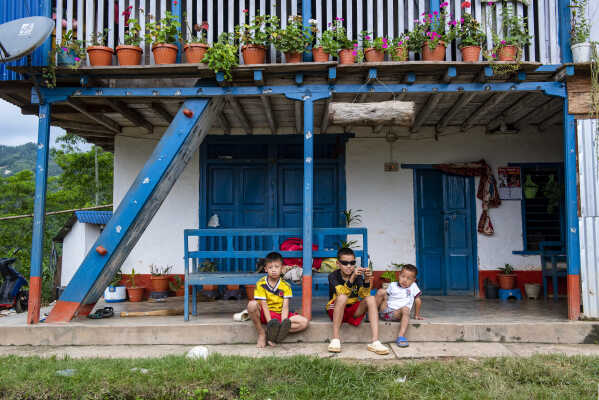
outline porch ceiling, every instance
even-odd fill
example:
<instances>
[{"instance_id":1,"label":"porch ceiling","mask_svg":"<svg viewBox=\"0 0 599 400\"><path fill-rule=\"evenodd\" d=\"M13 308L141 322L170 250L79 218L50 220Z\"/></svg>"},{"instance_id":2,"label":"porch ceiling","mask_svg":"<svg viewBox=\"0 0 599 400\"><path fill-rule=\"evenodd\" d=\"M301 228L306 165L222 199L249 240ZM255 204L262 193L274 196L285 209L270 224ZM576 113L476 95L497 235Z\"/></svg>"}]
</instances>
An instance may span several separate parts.
<instances>
[{"instance_id":1,"label":"porch ceiling","mask_svg":"<svg viewBox=\"0 0 599 400\"><path fill-rule=\"evenodd\" d=\"M434 127L435 135L443 135L446 130L467 132L470 128L484 126L489 132L506 131L515 133L525 125L535 125L542 131L562 121L562 99L544 95L541 91L492 92L482 90L478 92L333 94L332 101L347 102L374 102L395 99L415 102L417 113L415 125L410 129L402 127L401 135L409 137L418 134L421 129ZM489 75L489 63L437 62L366 63L346 66L329 63L276 64L240 66L233 71L233 86L255 86L254 70L262 70L264 79L260 84L265 86L296 85L296 75L301 72L304 84L358 84L381 85L404 83L416 84L530 82L551 82L565 79L564 66L556 71L542 67L537 63L521 63L519 72L501 76ZM109 150L114 148L114 137L129 127L140 127L149 133L168 125L184 99L155 96L146 98L112 98L98 97L69 98L66 102L52 103L52 125L59 126ZM116 66L105 67L59 68L57 74L57 86L80 86L82 77L86 77L89 87L131 88L195 87L201 85L217 85L213 74L204 64L180 64L126 67ZM213 127L213 133L297 133L302 131L302 108L300 104L281 95L228 97L224 110ZM23 114L37 114L38 106L30 103L32 85L29 81L0 82L0 97L20 107ZM327 101L317 101L315 105L315 134L350 131L352 127L330 126L326 115ZM34 76L40 72L38 67L15 67L16 71ZM368 81L368 76L370 68L377 68L377 79ZM328 79L329 67L337 67L335 81ZM383 135L381 127L372 127L371 135ZM453 67L456 74L447 73Z\"/></svg>"}]
</instances>

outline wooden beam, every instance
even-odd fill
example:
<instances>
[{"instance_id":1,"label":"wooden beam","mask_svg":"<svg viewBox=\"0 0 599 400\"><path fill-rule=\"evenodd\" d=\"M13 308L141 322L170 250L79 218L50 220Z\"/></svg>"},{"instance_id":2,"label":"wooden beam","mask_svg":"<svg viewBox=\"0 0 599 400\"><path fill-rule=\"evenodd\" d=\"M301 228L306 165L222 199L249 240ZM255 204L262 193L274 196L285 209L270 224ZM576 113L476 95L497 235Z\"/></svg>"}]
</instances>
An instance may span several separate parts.
<instances>
[{"instance_id":1,"label":"wooden beam","mask_svg":"<svg viewBox=\"0 0 599 400\"><path fill-rule=\"evenodd\" d=\"M276 134L277 130L276 122L274 116L272 109L271 101L269 96L264 95L260 97L261 101L265 112L266 118L270 128L272 135Z\"/></svg>"},{"instance_id":2,"label":"wooden beam","mask_svg":"<svg viewBox=\"0 0 599 400\"><path fill-rule=\"evenodd\" d=\"M245 132L249 135L253 133L251 125L243 109L235 96L226 96L227 101L233 110L236 118L237 118Z\"/></svg>"},{"instance_id":3,"label":"wooden beam","mask_svg":"<svg viewBox=\"0 0 599 400\"><path fill-rule=\"evenodd\" d=\"M231 126L229 122L224 113L225 112L220 112L217 118L219 122L223 129L225 135L229 135L231 132Z\"/></svg>"},{"instance_id":4,"label":"wooden beam","mask_svg":"<svg viewBox=\"0 0 599 400\"><path fill-rule=\"evenodd\" d=\"M472 92L462 93L457 100L453 105L443 116L436 126L436 133L442 133L445 129L453 117L465 106L475 97L476 93Z\"/></svg>"},{"instance_id":5,"label":"wooden beam","mask_svg":"<svg viewBox=\"0 0 599 400\"><path fill-rule=\"evenodd\" d=\"M115 122L103 116L97 116L89 112L85 104L79 100L71 98L67 99L67 104L88 118L100 124L108 129L113 132L117 133L121 133L121 129L119 125Z\"/></svg>"},{"instance_id":6,"label":"wooden beam","mask_svg":"<svg viewBox=\"0 0 599 400\"><path fill-rule=\"evenodd\" d=\"M326 99L324 103L324 107L321 120L320 133L326 133L329 123L329 105L332 100L332 95L331 98Z\"/></svg>"},{"instance_id":7,"label":"wooden beam","mask_svg":"<svg viewBox=\"0 0 599 400\"><path fill-rule=\"evenodd\" d=\"M417 133L420 128L424 122L430 115L434 109L441 99L442 96L437 92L433 92L428 98L426 103L420 111L416 115L415 121L410 130L411 133Z\"/></svg>"},{"instance_id":8,"label":"wooden beam","mask_svg":"<svg viewBox=\"0 0 599 400\"><path fill-rule=\"evenodd\" d=\"M392 100L378 102L358 103L333 102L329 104L329 118L332 124L344 126L364 126L395 125L409 127L413 125L415 113L415 102L401 102Z\"/></svg>"},{"instance_id":9,"label":"wooden beam","mask_svg":"<svg viewBox=\"0 0 599 400\"><path fill-rule=\"evenodd\" d=\"M447 68L447 70L443 76L441 80L442 80L442 82L447 84L451 82L457 75L457 70L455 66L451 66Z\"/></svg>"},{"instance_id":10,"label":"wooden beam","mask_svg":"<svg viewBox=\"0 0 599 400\"><path fill-rule=\"evenodd\" d=\"M112 139L116 136L115 135L108 132L87 131L83 130L68 129L68 132L85 138L99 138Z\"/></svg>"},{"instance_id":11,"label":"wooden beam","mask_svg":"<svg viewBox=\"0 0 599 400\"><path fill-rule=\"evenodd\" d=\"M556 72L552 77L554 81L565 81L567 77L572 76L575 74L575 70L574 65L569 65L564 67L563 67Z\"/></svg>"},{"instance_id":12,"label":"wooden beam","mask_svg":"<svg viewBox=\"0 0 599 400\"><path fill-rule=\"evenodd\" d=\"M539 123L537 127L539 132L543 133L552 125L553 125L557 124L563 121L563 113L556 112L556 113L550 116L540 123Z\"/></svg>"},{"instance_id":13,"label":"wooden beam","mask_svg":"<svg viewBox=\"0 0 599 400\"><path fill-rule=\"evenodd\" d=\"M51 110L53 116L57 114L77 114L77 112L70 106L62 104L53 104ZM87 111L94 114L102 114L112 112L112 108L108 106L104 105L99 105L93 104L86 107ZM37 115L39 111L39 105L34 105L27 104L21 107L21 115Z\"/></svg>"},{"instance_id":14,"label":"wooden beam","mask_svg":"<svg viewBox=\"0 0 599 400\"><path fill-rule=\"evenodd\" d=\"M170 124L173 118L173 116L166 108L162 102L151 102L150 106L153 111L166 122Z\"/></svg>"},{"instance_id":15,"label":"wooden beam","mask_svg":"<svg viewBox=\"0 0 599 400\"><path fill-rule=\"evenodd\" d=\"M83 122L57 119L53 119L51 123L56 124L66 130L80 130L90 132L107 133L107 131L104 127L92 124L88 124ZM114 136L114 133L110 133L111 136Z\"/></svg>"},{"instance_id":16,"label":"wooden beam","mask_svg":"<svg viewBox=\"0 0 599 400\"><path fill-rule=\"evenodd\" d=\"M416 74L413 72L407 72L403 77L403 82L409 84L413 84L416 80Z\"/></svg>"},{"instance_id":17,"label":"wooden beam","mask_svg":"<svg viewBox=\"0 0 599 400\"><path fill-rule=\"evenodd\" d=\"M520 129L526 125L530 125L530 120L544 120L548 118L561 111L563 104L563 100L560 98L552 98L538 107L528 113L513 124L516 129Z\"/></svg>"},{"instance_id":18,"label":"wooden beam","mask_svg":"<svg viewBox=\"0 0 599 400\"><path fill-rule=\"evenodd\" d=\"M115 99L111 99L105 98L104 100L108 105L112 107L114 111L119 113L122 115L132 123L140 127L145 129L149 134L153 134L153 125L148 121L145 118L141 113L136 110L129 107L128 104L121 100Z\"/></svg>"},{"instance_id":19,"label":"wooden beam","mask_svg":"<svg viewBox=\"0 0 599 400\"><path fill-rule=\"evenodd\" d=\"M523 116L529 114L529 104L534 100L537 95L536 93L528 93L522 97L517 101L511 105L506 109L497 117L493 119L488 123L487 127L487 131L494 131L500 126L502 121L509 125L521 118Z\"/></svg>"},{"instance_id":20,"label":"wooden beam","mask_svg":"<svg viewBox=\"0 0 599 400\"><path fill-rule=\"evenodd\" d=\"M295 101L294 104L294 108L296 133L300 134L303 133L303 117L302 119L303 103L300 101Z\"/></svg>"},{"instance_id":21,"label":"wooden beam","mask_svg":"<svg viewBox=\"0 0 599 400\"><path fill-rule=\"evenodd\" d=\"M506 98L510 93L509 91L494 94L484 103L466 119L466 121L462 124L461 129L464 132L471 128L477 120L478 120L482 117L486 116L488 111L494 107Z\"/></svg>"},{"instance_id":22,"label":"wooden beam","mask_svg":"<svg viewBox=\"0 0 599 400\"><path fill-rule=\"evenodd\" d=\"M482 68L481 69L476 76L475 74L474 82L483 83L488 81L494 74L492 67L488 66L486 66Z\"/></svg>"}]
</instances>

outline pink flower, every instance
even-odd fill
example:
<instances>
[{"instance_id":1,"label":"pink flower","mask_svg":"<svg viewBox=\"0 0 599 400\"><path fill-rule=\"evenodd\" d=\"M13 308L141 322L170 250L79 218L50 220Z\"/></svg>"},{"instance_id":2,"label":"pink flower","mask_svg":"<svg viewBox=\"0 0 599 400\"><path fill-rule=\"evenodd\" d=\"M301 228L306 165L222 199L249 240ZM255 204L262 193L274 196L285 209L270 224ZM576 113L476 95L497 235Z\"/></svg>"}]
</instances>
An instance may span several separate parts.
<instances>
[{"instance_id":1,"label":"pink flower","mask_svg":"<svg viewBox=\"0 0 599 400\"><path fill-rule=\"evenodd\" d=\"M428 18L431 19L432 18L432 14L428 14Z\"/></svg>"},{"instance_id":2,"label":"pink flower","mask_svg":"<svg viewBox=\"0 0 599 400\"><path fill-rule=\"evenodd\" d=\"M463 23L464 21L464 19L462 18L460 18L460 23Z\"/></svg>"},{"instance_id":3,"label":"pink flower","mask_svg":"<svg viewBox=\"0 0 599 400\"><path fill-rule=\"evenodd\" d=\"M469 8L471 7L471 3L468 1L463 1L461 5L461 8Z\"/></svg>"},{"instance_id":4,"label":"pink flower","mask_svg":"<svg viewBox=\"0 0 599 400\"><path fill-rule=\"evenodd\" d=\"M372 38L369 36L365 36L366 41L367 40L370 40Z\"/></svg>"},{"instance_id":5,"label":"pink flower","mask_svg":"<svg viewBox=\"0 0 599 400\"><path fill-rule=\"evenodd\" d=\"M457 24L458 23L454 20L453 20L448 23L448 24L452 26L456 26Z\"/></svg>"},{"instance_id":6,"label":"pink flower","mask_svg":"<svg viewBox=\"0 0 599 400\"><path fill-rule=\"evenodd\" d=\"M389 48L388 47L387 43L383 43L382 48L387 49L385 48Z\"/></svg>"},{"instance_id":7,"label":"pink flower","mask_svg":"<svg viewBox=\"0 0 599 400\"><path fill-rule=\"evenodd\" d=\"M439 14L437 13L439 12L435 11L433 13L435 16Z\"/></svg>"},{"instance_id":8,"label":"pink flower","mask_svg":"<svg viewBox=\"0 0 599 400\"><path fill-rule=\"evenodd\" d=\"M173 2L173 6L174 4L175 6L178 4L177 0L174 0Z\"/></svg>"},{"instance_id":9,"label":"pink flower","mask_svg":"<svg viewBox=\"0 0 599 400\"><path fill-rule=\"evenodd\" d=\"M354 43L354 48L357 48L358 47L358 43Z\"/></svg>"},{"instance_id":10,"label":"pink flower","mask_svg":"<svg viewBox=\"0 0 599 400\"><path fill-rule=\"evenodd\" d=\"M67 47L63 47L62 50L62 51L67 52L68 52L68 51Z\"/></svg>"},{"instance_id":11,"label":"pink flower","mask_svg":"<svg viewBox=\"0 0 599 400\"><path fill-rule=\"evenodd\" d=\"M403 44L402 40L401 42L400 40L398 43L398 46L402 46Z\"/></svg>"},{"instance_id":12,"label":"pink flower","mask_svg":"<svg viewBox=\"0 0 599 400\"><path fill-rule=\"evenodd\" d=\"M353 50L355 51L352 51L352 54L354 57L357 56L357 51Z\"/></svg>"},{"instance_id":13,"label":"pink flower","mask_svg":"<svg viewBox=\"0 0 599 400\"><path fill-rule=\"evenodd\" d=\"M504 45L506 44L506 41L505 40L501 40L501 44Z\"/></svg>"},{"instance_id":14,"label":"pink flower","mask_svg":"<svg viewBox=\"0 0 599 400\"><path fill-rule=\"evenodd\" d=\"M488 6L493 6L494 4L494 2L488 2L488 4L487 2Z\"/></svg>"},{"instance_id":15,"label":"pink flower","mask_svg":"<svg viewBox=\"0 0 599 400\"><path fill-rule=\"evenodd\" d=\"M491 56L494 58L496 58L496 54L494 53L493 52Z\"/></svg>"},{"instance_id":16,"label":"pink flower","mask_svg":"<svg viewBox=\"0 0 599 400\"><path fill-rule=\"evenodd\" d=\"M81 59L78 57L76 57L74 58L76 62L79 62Z\"/></svg>"},{"instance_id":17,"label":"pink flower","mask_svg":"<svg viewBox=\"0 0 599 400\"><path fill-rule=\"evenodd\" d=\"M415 19L414 22L417 23L420 21L417 19Z\"/></svg>"},{"instance_id":18,"label":"pink flower","mask_svg":"<svg viewBox=\"0 0 599 400\"><path fill-rule=\"evenodd\" d=\"M133 6L129 6L127 9L129 10L133 8Z\"/></svg>"},{"instance_id":19,"label":"pink flower","mask_svg":"<svg viewBox=\"0 0 599 400\"><path fill-rule=\"evenodd\" d=\"M245 9L241 11L244 13L248 13L248 9Z\"/></svg>"},{"instance_id":20,"label":"pink flower","mask_svg":"<svg viewBox=\"0 0 599 400\"><path fill-rule=\"evenodd\" d=\"M440 4L441 9L442 8L444 8L450 5L449 4L448 2L444 2Z\"/></svg>"}]
</instances>

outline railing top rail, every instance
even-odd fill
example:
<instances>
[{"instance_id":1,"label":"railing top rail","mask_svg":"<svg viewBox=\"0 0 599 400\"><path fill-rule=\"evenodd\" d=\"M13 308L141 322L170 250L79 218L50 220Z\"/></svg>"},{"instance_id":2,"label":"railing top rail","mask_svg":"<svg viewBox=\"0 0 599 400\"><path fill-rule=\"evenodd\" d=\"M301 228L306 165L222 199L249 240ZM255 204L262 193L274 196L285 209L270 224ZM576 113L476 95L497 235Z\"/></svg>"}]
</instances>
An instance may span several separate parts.
<instances>
[{"instance_id":1,"label":"railing top rail","mask_svg":"<svg viewBox=\"0 0 599 400\"><path fill-rule=\"evenodd\" d=\"M184 232L185 237L216 237L239 236L262 236L285 235L293 235L302 233L302 228L242 228L238 229L230 228L205 228L201 229L185 229ZM354 227L350 228L313 228L313 233L316 235L329 235L366 234L367 229L363 227Z\"/></svg>"}]
</instances>

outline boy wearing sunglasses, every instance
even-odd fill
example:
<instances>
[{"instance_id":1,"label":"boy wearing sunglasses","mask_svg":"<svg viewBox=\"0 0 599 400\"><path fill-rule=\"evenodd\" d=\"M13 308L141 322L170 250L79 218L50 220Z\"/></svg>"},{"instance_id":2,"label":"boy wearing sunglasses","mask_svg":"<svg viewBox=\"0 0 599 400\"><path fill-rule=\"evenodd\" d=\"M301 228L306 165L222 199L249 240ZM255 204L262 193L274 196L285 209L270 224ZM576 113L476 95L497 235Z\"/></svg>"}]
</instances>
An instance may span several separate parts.
<instances>
[{"instance_id":1,"label":"boy wearing sunglasses","mask_svg":"<svg viewBox=\"0 0 599 400\"><path fill-rule=\"evenodd\" d=\"M356 267L355 253L349 248L340 248L337 255L337 270L329 274L328 278L329 284L329 301L326 307L328 313L333 323L333 333L331 341L328 347L328 351L337 353L341 351L340 335L339 333L342 323L345 322L358 327L367 312L368 312L372 335L372 342L367 346L368 350L381 355L389 354L389 349L378 340L378 306L376 298L370 295L373 272L367 268Z\"/></svg>"}]
</instances>

